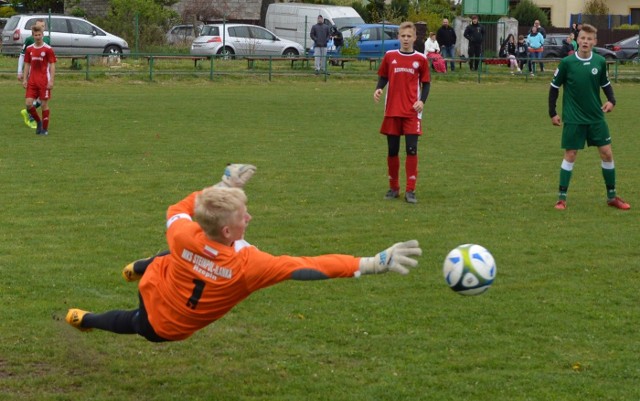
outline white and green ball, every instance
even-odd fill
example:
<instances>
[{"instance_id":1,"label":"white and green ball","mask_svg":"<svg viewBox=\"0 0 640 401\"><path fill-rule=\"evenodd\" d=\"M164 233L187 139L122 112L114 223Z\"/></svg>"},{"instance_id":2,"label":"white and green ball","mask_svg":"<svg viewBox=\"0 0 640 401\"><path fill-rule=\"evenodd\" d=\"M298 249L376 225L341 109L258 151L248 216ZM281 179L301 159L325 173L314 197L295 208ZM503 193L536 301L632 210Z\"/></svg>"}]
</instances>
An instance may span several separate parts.
<instances>
[{"instance_id":1,"label":"white and green ball","mask_svg":"<svg viewBox=\"0 0 640 401\"><path fill-rule=\"evenodd\" d=\"M465 244L457 247L449 252L445 259L443 267L443 273L445 280L452 290L463 295L478 295L484 293L493 284L497 271L497 269L494 258L488 250L481 246L476 244Z\"/></svg>"}]
</instances>

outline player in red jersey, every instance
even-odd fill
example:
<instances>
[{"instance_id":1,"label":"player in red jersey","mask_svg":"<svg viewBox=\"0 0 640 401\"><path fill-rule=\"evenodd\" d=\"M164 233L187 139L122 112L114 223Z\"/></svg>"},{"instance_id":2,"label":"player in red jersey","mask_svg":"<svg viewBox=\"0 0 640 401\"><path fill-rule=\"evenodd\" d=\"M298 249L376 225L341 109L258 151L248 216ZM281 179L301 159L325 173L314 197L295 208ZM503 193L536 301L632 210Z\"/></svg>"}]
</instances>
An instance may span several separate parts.
<instances>
[{"instance_id":1,"label":"player in red jersey","mask_svg":"<svg viewBox=\"0 0 640 401\"><path fill-rule=\"evenodd\" d=\"M400 136L405 136L407 158L405 164L406 177L405 200L410 203L417 203L415 191L418 169L418 157L417 152L418 138L422 134L421 121L424 104L427 99L430 87L430 79L429 64L424 54L413 50L413 45L416 39L416 29L414 24L410 22L403 22L399 28L400 50L392 50L387 52L382 61L378 72L379 78L374 95L375 102L379 102L385 86L389 85L386 96L384 117L380 132L387 136L388 150L387 162L390 190L385 194L385 199L394 199L399 197L399 160Z\"/></svg>"},{"instance_id":2,"label":"player in red jersey","mask_svg":"<svg viewBox=\"0 0 640 401\"><path fill-rule=\"evenodd\" d=\"M52 48L44 42L44 29L42 25L35 23L32 27L32 35L34 39L34 44L28 47L25 52L23 81L23 85L26 90L26 108L29 113L37 123L36 134L41 135L48 135L49 113L50 113L48 103L54 83L56 57ZM34 106L34 99L40 99L42 106L42 119Z\"/></svg>"},{"instance_id":3,"label":"player in red jersey","mask_svg":"<svg viewBox=\"0 0 640 401\"><path fill-rule=\"evenodd\" d=\"M153 342L185 340L198 330L219 319L252 293L285 280L314 280L344 277L358 277L363 274L375 274L390 271L407 274L408 268L417 266L417 261L410 257L422 254L418 242L414 240L396 244L373 257L358 258L348 255L335 254L310 257L274 256L256 249L243 239L246 228L252 218L246 207L246 196L240 188L252 175L255 167L247 165L232 165L225 172L222 183L191 194L181 201L169 207L167 214L167 239L170 251L131 265L141 277L139 285L139 308L130 311L117 310L96 314L77 309L69 309L66 318L67 323L84 332L94 328L121 334L138 334Z\"/></svg>"}]
</instances>

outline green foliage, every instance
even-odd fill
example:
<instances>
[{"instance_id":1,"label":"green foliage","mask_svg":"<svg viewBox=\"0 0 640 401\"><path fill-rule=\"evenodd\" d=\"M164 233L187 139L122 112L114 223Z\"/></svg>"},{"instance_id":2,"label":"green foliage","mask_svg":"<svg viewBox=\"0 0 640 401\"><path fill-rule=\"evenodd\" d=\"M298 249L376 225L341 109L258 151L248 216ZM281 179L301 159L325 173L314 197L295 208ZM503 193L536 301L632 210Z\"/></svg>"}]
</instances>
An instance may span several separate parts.
<instances>
[{"instance_id":1,"label":"green foliage","mask_svg":"<svg viewBox=\"0 0 640 401\"><path fill-rule=\"evenodd\" d=\"M541 25L545 27L549 25L549 20L545 13L534 3L530 0L522 0L515 8L511 13L511 17L516 18L521 26L533 26L535 20L540 20Z\"/></svg>"},{"instance_id":2,"label":"green foliage","mask_svg":"<svg viewBox=\"0 0 640 401\"><path fill-rule=\"evenodd\" d=\"M359 1L355 1L350 4L350 5L363 19L366 23L371 22L371 20L368 8L361 2Z\"/></svg>"},{"instance_id":3,"label":"green foliage","mask_svg":"<svg viewBox=\"0 0 640 401\"><path fill-rule=\"evenodd\" d=\"M392 0L388 8L392 11L393 15L395 15L402 21L406 20L409 13L410 8L412 8L409 0Z\"/></svg>"},{"instance_id":4,"label":"green foliage","mask_svg":"<svg viewBox=\"0 0 640 401\"><path fill-rule=\"evenodd\" d=\"M617 30L631 30L636 31L636 32L640 30L640 25L638 24L630 25L632 24L623 24L619 26L612 29Z\"/></svg>"},{"instance_id":5,"label":"green foliage","mask_svg":"<svg viewBox=\"0 0 640 401\"><path fill-rule=\"evenodd\" d=\"M5 7L0 7L0 17L3 18L7 18L17 14L17 11L12 7L9 6Z\"/></svg>"},{"instance_id":6,"label":"green foliage","mask_svg":"<svg viewBox=\"0 0 640 401\"><path fill-rule=\"evenodd\" d=\"M25 90L16 83L13 58L6 79L0 80L0 113L4 150L0 159L4 222L0 237L0 387L3 401L116 400L298 401L447 400L496 401L640 400L637 328L640 316L638 305L638 214L607 208L597 149L580 151L566 212L553 210L562 153L559 142L562 128L552 126L546 114L549 78L476 85L433 81L424 117L427 134L421 138L417 205L381 199L387 187L386 140L378 133L384 106L371 100L376 74L361 80L282 77L274 82L252 78L128 84L118 79L76 83L62 73L55 82L49 138L38 137L22 123L19 113ZM166 248L164 221L166 208L191 192L218 180L226 162L254 162L259 170L247 187L252 220L245 238L263 251L278 254L310 255L337 252L369 257L397 241L418 238L425 252L409 276L392 274L313 282L286 282L254 294L219 321L182 342L154 344L135 336L99 332L80 333L63 322L67 308L78 307L98 312L114 309L133 309L137 304L137 285L123 282L119 272L126 263ZM618 106L606 116L613 134L619 193L635 206L639 203L640 138L637 134L638 84L615 85ZM446 287L441 272L443 258L451 248L470 241L486 246L497 260L497 280L486 294L475 297L458 296ZM526 104L528 116L523 121L522 102Z\"/></svg>"},{"instance_id":7,"label":"green foliage","mask_svg":"<svg viewBox=\"0 0 640 401\"><path fill-rule=\"evenodd\" d=\"M107 18L96 18L96 23L108 31L120 36L124 38L133 49L137 37L139 40L139 47L163 44L165 40L165 34L174 22L178 20L178 16L176 12L163 6L164 1L144 0L111 0ZM136 36L136 20L140 35Z\"/></svg>"},{"instance_id":8,"label":"green foliage","mask_svg":"<svg viewBox=\"0 0 640 401\"><path fill-rule=\"evenodd\" d=\"M584 14L593 15L609 15L609 8L605 1L601 0L589 0L585 3L583 12Z\"/></svg>"},{"instance_id":9,"label":"green foliage","mask_svg":"<svg viewBox=\"0 0 640 401\"><path fill-rule=\"evenodd\" d=\"M419 22L421 21L427 23L427 31L436 31L442 24L442 16L438 14L431 12L426 11L418 13L415 9L409 13L407 19L414 22Z\"/></svg>"},{"instance_id":10,"label":"green foliage","mask_svg":"<svg viewBox=\"0 0 640 401\"><path fill-rule=\"evenodd\" d=\"M50 10L54 13L64 13L64 0L23 0L19 1L16 1L12 4L17 5L29 12L47 12Z\"/></svg>"},{"instance_id":11,"label":"green foliage","mask_svg":"<svg viewBox=\"0 0 640 401\"><path fill-rule=\"evenodd\" d=\"M344 57L354 57L360 54L360 50L358 46L358 39L352 35L351 37L345 38L343 46L341 50L341 55Z\"/></svg>"}]
</instances>

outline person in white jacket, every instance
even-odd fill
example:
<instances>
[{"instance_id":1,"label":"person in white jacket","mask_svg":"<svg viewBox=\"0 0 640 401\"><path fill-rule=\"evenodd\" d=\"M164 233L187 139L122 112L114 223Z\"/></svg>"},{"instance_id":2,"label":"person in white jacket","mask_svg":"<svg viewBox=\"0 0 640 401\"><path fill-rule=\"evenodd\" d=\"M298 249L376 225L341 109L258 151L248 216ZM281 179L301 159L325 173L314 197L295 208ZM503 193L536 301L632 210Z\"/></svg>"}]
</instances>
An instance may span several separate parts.
<instances>
[{"instance_id":1,"label":"person in white jacket","mask_svg":"<svg viewBox=\"0 0 640 401\"><path fill-rule=\"evenodd\" d=\"M425 55L429 56L429 53L440 53L440 47L436 39L436 33L432 32L430 32L429 36L425 42Z\"/></svg>"}]
</instances>

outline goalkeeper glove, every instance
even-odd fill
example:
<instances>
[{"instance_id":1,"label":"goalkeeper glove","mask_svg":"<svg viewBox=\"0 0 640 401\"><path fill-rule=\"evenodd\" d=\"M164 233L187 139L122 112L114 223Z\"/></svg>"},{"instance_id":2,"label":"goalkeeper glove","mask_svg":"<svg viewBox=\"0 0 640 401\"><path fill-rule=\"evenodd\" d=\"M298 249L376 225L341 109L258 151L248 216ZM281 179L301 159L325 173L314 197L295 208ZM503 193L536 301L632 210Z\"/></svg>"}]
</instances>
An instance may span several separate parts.
<instances>
[{"instance_id":1,"label":"goalkeeper glove","mask_svg":"<svg viewBox=\"0 0 640 401\"><path fill-rule=\"evenodd\" d=\"M246 184L249 181L256 171L256 167L252 165L248 164L228 164L225 169L224 173L219 183L215 184L215 186L220 187L228 187L243 188Z\"/></svg>"},{"instance_id":2,"label":"goalkeeper glove","mask_svg":"<svg viewBox=\"0 0 640 401\"><path fill-rule=\"evenodd\" d=\"M417 266L418 262L408 256L420 256L422 251L417 240L411 240L409 241L397 243L373 257L364 257L360 259L359 270L362 274L373 274L384 273L388 271L393 271L405 275L409 273L409 268Z\"/></svg>"}]
</instances>

